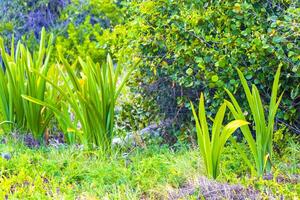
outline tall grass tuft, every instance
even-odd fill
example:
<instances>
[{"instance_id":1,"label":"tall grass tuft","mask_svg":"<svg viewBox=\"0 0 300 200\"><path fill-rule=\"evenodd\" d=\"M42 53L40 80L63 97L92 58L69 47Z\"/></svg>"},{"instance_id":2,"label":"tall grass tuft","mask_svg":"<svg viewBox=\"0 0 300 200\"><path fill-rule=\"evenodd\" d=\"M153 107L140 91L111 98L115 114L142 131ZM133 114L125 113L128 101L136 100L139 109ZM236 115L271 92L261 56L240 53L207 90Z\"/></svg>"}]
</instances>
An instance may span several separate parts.
<instances>
[{"instance_id":1,"label":"tall grass tuft","mask_svg":"<svg viewBox=\"0 0 300 200\"><path fill-rule=\"evenodd\" d=\"M37 139L42 140L44 132L51 118L52 114L42 106L28 101L22 98L22 95L27 95L45 102L46 98L51 98L47 93L46 84L45 80L32 71L38 71L45 76L47 76L50 66L49 61L52 49L53 36L51 34L47 43L46 38L47 38L45 29L42 29L41 34L40 44L38 52L31 53L24 45L18 42L15 50L14 45L14 40L12 40L10 54L5 48L4 43L2 38L0 38L0 46L3 63L2 69L0 69L0 81L1 99L0 103L1 111L6 121L13 123L10 128L26 129L32 132L33 136Z\"/></svg>"},{"instance_id":2,"label":"tall grass tuft","mask_svg":"<svg viewBox=\"0 0 300 200\"><path fill-rule=\"evenodd\" d=\"M109 152L111 149L111 145L114 134L114 123L115 107L116 101L121 91L134 67L130 68L126 73L122 75L122 70L120 65L114 66L111 57L108 55L106 64L100 66L100 63L94 63L91 58L87 57L86 60L79 58L78 60L81 67L81 72L78 76L75 69L78 63L76 62L71 65L62 57L60 59L63 65L63 69L60 69L64 84L62 88L40 73L38 74L42 77L58 90L65 100L65 110L59 110L55 105L44 102L38 99L27 96L23 97L40 105L47 106L55 112L58 120L63 128L65 126L65 131L71 133L73 132L80 141L90 148L97 146L104 152ZM74 114L74 118L71 122L68 109L73 116Z\"/></svg>"},{"instance_id":3,"label":"tall grass tuft","mask_svg":"<svg viewBox=\"0 0 300 200\"><path fill-rule=\"evenodd\" d=\"M238 69L237 69L239 77L241 81L251 112L254 121L254 125L255 137L253 137L250 129L248 125L241 128L243 134L249 146L255 162L255 168L246 156L243 156L243 158L249 166L253 173L254 171L258 176L262 176L266 172L270 172L271 168L271 164L273 144L273 136L275 117L277 110L283 95L283 92L277 99L277 95L279 87L280 67L279 67L276 72L272 88L271 100L270 101L268 117L265 117L265 108L263 104L258 90L256 86L252 84L252 90L251 92L243 73ZM237 119L246 120L242 110L237 101L233 95L229 90L225 89L232 102L226 101L226 103L236 120Z\"/></svg>"},{"instance_id":4,"label":"tall grass tuft","mask_svg":"<svg viewBox=\"0 0 300 200\"><path fill-rule=\"evenodd\" d=\"M208 125L206 118L204 100L203 93L201 93L199 104L199 109L197 114L194 107L191 102L192 112L195 120L196 126L197 135L198 143L200 150L201 154L203 157L206 169L207 175L211 178L216 178L219 174L219 169L220 157L226 142L235 130L249 123L243 120L235 120L229 123L223 128L223 123L224 117L226 110L226 103L223 103L219 109L214 120L213 121L213 125L211 131L211 137L210 135Z\"/></svg>"}]
</instances>

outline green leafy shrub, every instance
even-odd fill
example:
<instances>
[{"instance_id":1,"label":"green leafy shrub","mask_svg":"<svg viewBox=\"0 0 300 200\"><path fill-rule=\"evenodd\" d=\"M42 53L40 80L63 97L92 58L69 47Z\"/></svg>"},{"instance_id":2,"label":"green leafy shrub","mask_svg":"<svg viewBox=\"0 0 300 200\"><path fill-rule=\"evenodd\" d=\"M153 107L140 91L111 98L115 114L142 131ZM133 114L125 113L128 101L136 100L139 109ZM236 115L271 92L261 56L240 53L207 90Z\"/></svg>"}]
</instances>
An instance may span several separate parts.
<instances>
[{"instance_id":1,"label":"green leafy shrub","mask_svg":"<svg viewBox=\"0 0 300 200\"><path fill-rule=\"evenodd\" d=\"M41 30L41 37L39 51L31 53L24 45L19 42L15 51L14 46L14 40L12 40L11 53L6 52L3 39L1 37L0 40L1 55L4 64L0 70L1 94L1 112L6 120L14 124L11 128L24 128L30 130L36 139L42 140L45 130L48 125L50 120L53 115L48 110L41 106L28 101L22 98L22 95L28 95L40 100L41 101L55 101L55 94L49 90L47 90L46 81L35 73L36 70L44 76L50 76L49 72L50 68L49 60L51 55L53 39L51 34L47 43L47 39L45 29Z\"/></svg>"},{"instance_id":2,"label":"green leafy shrub","mask_svg":"<svg viewBox=\"0 0 300 200\"><path fill-rule=\"evenodd\" d=\"M91 0L87 1L73 1L70 5L66 7L61 15L61 21L67 21L68 23L65 31L61 31L58 35L56 45L58 49L68 61L72 61L79 56L84 57L88 54L94 61L104 61L108 53L114 54L115 52L111 46L116 46L113 44L119 40L114 33L114 27L121 23L123 20L123 16L121 8L112 0L105 0L101 1L95 0Z\"/></svg>"},{"instance_id":3,"label":"green leafy shrub","mask_svg":"<svg viewBox=\"0 0 300 200\"><path fill-rule=\"evenodd\" d=\"M298 1L272 1L272 3L261 1L244 2L240 1L203 1L199 0L179 1L170 1L166 0L158 1L140 1L136 0L128 4L127 16L132 25L133 21L138 30L134 33L137 37L133 42L139 43L136 52L141 54L143 61L140 68L141 82L137 86L141 91L150 85L161 83L159 89L147 94L156 98L161 111L167 116L175 116L178 111L187 120L191 119L184 113L188 111L189 106L186 102L189 97L194 101L198 95L197 91L201 90L205 95L213 97L207 101L209 109L208 115L214 113L226 95L223 87L227 88L235 94L236 98L245 99L245 95L240 90L235 67L244 71L246 79L255 83L260 91L265 91L262 95L263 102L269 99L268 93L271 89L270 83L278 65L282 65L282 86L285 91L284 97L278 111L278 119L295 127L299 127L299 112L297 112L297 104L299 97L299 47L299 42L297 38L299 34L299 21L300 17ZM166 94L167 88L173 88L175 96ZM247 101L241 101L241 108L247 108ZM169 102L163 105L159 102Z\"/></svg>"},{"instance_id":4,"label":"green leafy shrub","mask_svg":"<svg viewBox=\"0 0 300 200\"><path fill-rule=\"evenodd\" d=\"M192 103L191 103L193 115L196 123L196 127L198 143L200 150L201 154L203 157L206 169L208 176L215 179L219 174L219 168L220 156L222 152L226 142L233 132L240 127L248 124L248 122L241 120L235 120L229 123L224 127L222 125L224 118L226 110L226 103L223 103L219 109L214 120L213 121L213 125L211 131L211 135L210 137L208 125L206 118L204 100L203 93L201 93L199 105L199 110L197 114Z\"/></svg>"},{"instance_id":5,"label":"green leafy shrub","mask_svg":"<svg viewBox=\"0 0 300 200\"><path fill-rule=\"evenodd\" d=\"M273 134L275 122L275 116L283 95L283 92L277 99L277 95L279 87L280 67L279 67L276 73L273 84L271 98L269 108L268 116L269 117L265 118L265 108L263 105L261 97L257 88L253 83L251 92L249 88L246 79L241 71L237 69L245 94L246 95L251 112L251 114L254 120L255 134L255 138L253 137L251 132L249 126L241 127L242 132L249 146L255 161L256 172L258 176L262 176L266 172L270 173L271 167L271 163L273 148ZM237 100L229 90L225 89L229 96L232 102L226 101L226 103L233 115L235 119L245 120L244 112L239 105ZM246 162L253 171L254 167L248 159ZM243 156L244 160L248 157Z\"/></svg>"},{"instance_id":6,"label":"green leafy shrub","mask_svg":"<svg viewBox=\"0 0 300 200\"><path fill-rule=\"evenodd\" d=\"M118 132L124 132L126 136L128 132L141 130L145 127L154 122L159 121L159 116L154 116L151 111L157 110L157 106L153 102L154 100L150 98L146 99L140 93L131 91L133 90L130 85L134 78L131 78L128 83L124 88L123 92L118 101L116 106L116 123Z\"/></svg>"}]
</instances>

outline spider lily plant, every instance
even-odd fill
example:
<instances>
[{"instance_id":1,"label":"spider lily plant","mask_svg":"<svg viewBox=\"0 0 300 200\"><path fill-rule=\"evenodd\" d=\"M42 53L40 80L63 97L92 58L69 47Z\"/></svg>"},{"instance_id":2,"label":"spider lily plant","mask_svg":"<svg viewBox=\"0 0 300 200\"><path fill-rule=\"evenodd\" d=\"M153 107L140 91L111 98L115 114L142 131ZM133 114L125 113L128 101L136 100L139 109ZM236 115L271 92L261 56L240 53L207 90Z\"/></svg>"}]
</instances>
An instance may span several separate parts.
<instances>
[{"instance_id":1,"label":"spider lily plant","mask_svg":"<svg viewBox=\"0 0 300 200\"><path fill-rule=\"evenodd\" d=\"M232 121L223 128L223 123L224 117L226 110L226 103L223 103L219 109L214 120L213 121L213 125L211 131L211 137L210 135L208 125L206 118L205 110L203 93L201 93L200 97L198 115L196 112L192 102L191 103L192 112L195 120L196 126L198 144L200 149L201 154L204 160L206 171L209 177L215 179L219 174L219 169L220 157L223 150L226 142L236 129L245 125L249 123L244 120L236 120Z\"/></svg>"},{"instance_id":2,"label":"spider lily plant","mask_svg":"<svg viewBox=\"0 0 300 200\"><path fill-rule=\"evenodd\" d=\"M6 51L3 38L0 38L0 47L2 62L3 63L0 70L0 77L1 107L1 113L5 121L6 122L10 123L10 129L14 128L15 126L19 128L23 127L25 123L24 112L21 94L21 88L23 88L22 84L24 84L23 80L24 78L23 73L24 69L18 66L16 66L16 62L14 46L14 38L12 38L11 45L11 55ZM16 57L21 54L19 50ZM20 44L18 44L18 49L20 49Z\"/></svg>"},{"instance_id":3,"label":"spider lily plant","mask_svg":"<svg viewBox=\"0 0 300 200\"><path fill-rule=\"evenodd\" d=\"M51 99L51 95L46 95L47 91L45 80L32 71L34 70L38 71L45 76L47 76L50 67L49 63L52 47L53 36L51 34L47 43L46 38L46 32L44 27L41 32L39 51L31 53L24 45L19 42L18 43L15 50L14 45L14 41L12 38L10 55L5 49L4 43L2 38L0 38L0 42L1 56L4 64L0 70L1 110L6 121L12 122L15 126L11 126L11 128L25 128L32 132L33 136L37 139L42 140L44 132L51 118L52 114L42 106L28 101L22 98L22 95L28 95L33 97L42 101L46 101L46 96Z\"/></svg>"},{"instance_id":4,"label":"spider lily plant","mask_svg":"<svg viewBox=\"0 0 300 200\"><path fill-rule=\"evenodd\" d=\"M122 75L122 70L120 65L114 66L111 58L108 54L106 64L100 66L100 63L94 63L91 58L87 57L85 61L80 58L78 60L81 67L81 72L79 77L75 71L77 65L77 61L71 66L62 56L60 59L63 65L64 69L59 69L64 82L64 86L60 87L43 75L39 74L60 92L65 101L66 106L75 119L70 120L69 112L66 110L58 110L54 104L50 104L28 96L23 97L40 105L47 106L55 112L58 120L66 132L74 133L80 141L90 148L97 146L104 152L109 152L111 149L111 145L114 134L114 125L115 105L118 97L129 76L134 68L134 66L129 69L126 73Z\"/></svg>"},{"instance_id":5,"label":"spider lily plant","mask_svg":"<svg viewBox=\"0 0 300 200\"><path fill-rule=\"evenodd\" d=\"M279 87L280 67L279 67L276 72L272 88L271 101L270 99L269 111L267 119L265 117L265 112L263 104L258 90L256 86L252 84L252 91L251 91L243 74L238 68L237 71L242 84L253 118L254 122L255 132L255 137L253 137L250 129L248 125L241 128L241 130L248 144L253 157L255 162L255 168L246 156L243 156L243 158L248 165L252 172L256 172L257 176L262 176L265 172L269 173L271 169L272 149L273 143L272 145L274 126L275 118L277 110L283 95L283 92L277 99L277 95ZM227 101L225 102L232 113L235 119L246 120L243 112L236 99L233 95L229 90L225 89L231 100L231 102Z\"/></svg>"}]
</instances>

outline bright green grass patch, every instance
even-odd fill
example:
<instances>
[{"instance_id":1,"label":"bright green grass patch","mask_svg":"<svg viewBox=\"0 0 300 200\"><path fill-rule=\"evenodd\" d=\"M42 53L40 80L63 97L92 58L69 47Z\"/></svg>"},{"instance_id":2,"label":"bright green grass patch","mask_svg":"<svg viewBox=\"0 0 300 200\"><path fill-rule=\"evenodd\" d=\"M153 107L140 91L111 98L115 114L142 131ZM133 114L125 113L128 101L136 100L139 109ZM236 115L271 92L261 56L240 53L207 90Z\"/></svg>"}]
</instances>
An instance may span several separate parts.
<instances>
[{"instance_id":1,"label":"bright green grass patch","mask_svg":"<svg viewBox=\"0 0 300 200\"><path fill-rule=\"evenodd\" d=\"M279 199L297 199L300 193L300 169L299 165L300 161L300 150L299 139L294 138L287 134L286 138L285 147L280 149L280 153L274 151L274 156L272 165L272 175L264 175L264 177L251 177L249 169L240 155L239 152L234 145L227 146L223 154L221 168L221 176L218 180L222 182L226 181L231 184L241 184L246 187L250 187L260 191L263 199L272 199L270 198ZM251 159L251 153L245 143L238 143L239 147L245 152L247 152L246 156ZM250 160L250 161L254 163L254 160Z\"/></svg>"},{"instance_id":2,"label":"bright green grass patch","mask_svg":"<svg viewBox=\"0 0 300 200\"><path fill-rule=\"evenodd\" d=\"M175 153L170 150L166 147L153 146L144 150L137 149L127 155L117 154L110 159L100 158L97 151L84 151L74 147L66 147L57 149L51 148L46 148L35 150L29 149L21 145L6 145L0 144L0 151L10 152L12 157L9 161L0 157L0 186L1 184L0 196L1 200L6 196L10 199L19 198L44 199L74 199L79 197L89 199L97 198L118 199L138 199L145 197L152 199L160 198L167 195L167 188L178 188L189 179L202 175L201 161L199 158L198 151L193 151L181 150Z\"/></svg>"},{"instance_id":3,"label":"bright green grass patch","mask_svg":"<svg viewBox=\"0 0 300 200\"><path fill-rule=\"evenodd\" d=\"M0 199L4 199L6 196L10 199L131 199L167 199L169 191L185 188L186 183L194 183L200 177L204 176L204 166L199 151L182 147L175 152L171 150L167 146L151 145L144 149L138 148L131 149L129 153L116 153L109 158L104 158L100 152L83 150L75 146L62 146L57 149L48 147L44 147L37 149L30 149L18 143L5 144L0 144L0 153L9 152L11 156L11 160L5 160L0 155ZM250 176L250 171L233 145L227 145L221 157L220 175L216 180L221 183L241 184L246 188L252 188L261 192L262 197L280 199L283 195L284 199L293 199L300 191L299 180L300 168L299 170L300 152L299 143L295 140L289 139L284 148L280 150L280 155L275 151L273 167L273 178L269 180ZM247 144L238 143L251 159ZM186 198L195 199L199 198L200 190ZM193 185L197 187L206 187L205 186Z\"/></svg>"}]
</instances>

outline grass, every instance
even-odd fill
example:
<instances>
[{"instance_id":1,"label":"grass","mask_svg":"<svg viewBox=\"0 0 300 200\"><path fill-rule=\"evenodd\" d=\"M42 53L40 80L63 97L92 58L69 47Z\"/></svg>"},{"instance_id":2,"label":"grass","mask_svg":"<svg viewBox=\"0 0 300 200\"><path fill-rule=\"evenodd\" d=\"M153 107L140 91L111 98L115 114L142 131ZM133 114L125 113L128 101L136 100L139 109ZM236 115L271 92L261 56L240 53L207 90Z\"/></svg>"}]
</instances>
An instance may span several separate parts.
<instances>
[{"instance_id":1,"label":"grass","mask_svg":"<svg viewBox=\"0 0 300 200\"><path fill-rule=\"evenodd\" d=\"M168 146L148 145L146 149L137 147L129 150L125 153L116 152L110 157L104 158L100 151L92 150L84 150L77 146L63 145L57 148L51 147L43 147L36 149L31 149L14 140L10 140L5 144L0 144L0 153L9 152L11 156L10 160L3 159L0 155L0 199L47 199L167 199L169 191L185 190L187 183L195 182L199 177L203 177L205 173L204 165L197 149L181 147L176 151L171 150ZM276 199L283 196L287 199L295 199L300 190L299 186L292 178L300 174L299 166L293 167L300 162L298 143L291 140L288 144L286 149L282 151L284 155L274 153L274 177L270 180L251 177L247 168L234 146L227 144L221 158L220 175L217 179L220 190L222 184L242 184L242 186L260 191L263 197L268 197L272 196ZM201 190L197 190L186 199L196 199L202 195ZM247 144L240 144L241 148L250 154ZM287 181L277 181L278 177L285 177Z\"/></svg>"},{"instance_id":2,"label":"grass","mask_svg":"<svg viewBox=\"0 0 300 200\"><path fill-rule=\"evenodd\" d=\"M261 191L262 199L298 199L300 192L300 169L299 165L300 161L299 146L299 139L295 139L295 138L288 134L287 135L285 141L287 142L286 147L281 149L280 153L274 152L272 167L272 176L265 175L264 178L260 177L251 177L248 170L248 166L244 162L242 158L239 154L240 153L238 149L235 148L238 146L231 145L224 149L221 165L222 173L222 177L218 180L228 182L232 184L241 184L247 187L251 187ZM245 152L247 152L247 156L251 159L251 154L249 148L245 142L240 142L239 147ZM254 159L249 161L254 162Z\"/></svg>"},{"instance_id":3,"label":"grass","mask_svg":"<svg viewBox=\"0 0 300 200\"><path fill-rule=\"evenodd\" d=\"M201 162L197 151L188 151L183 149L175 153L165 147L152 146L146 149L136 149L132 152L124 155L117 153L111 158L104 158L97 155L101 152L80 150L76 146L68 147L63 147L56 149L52 148L30 149L20 144L16 145L12 143L7 145L0 145L0 152L11 152L12 157L10 161L0 158L0 166L1 170L0 181L1 186L0 197L2 200L6 196L10 199L22 198L43 199L93 199L97 197L112 199L139 199L144 196L150 199L166 196L167 192L165 188L178 188L188 179L200 175L202 171Z\"/></svg>"}]
</instances>

